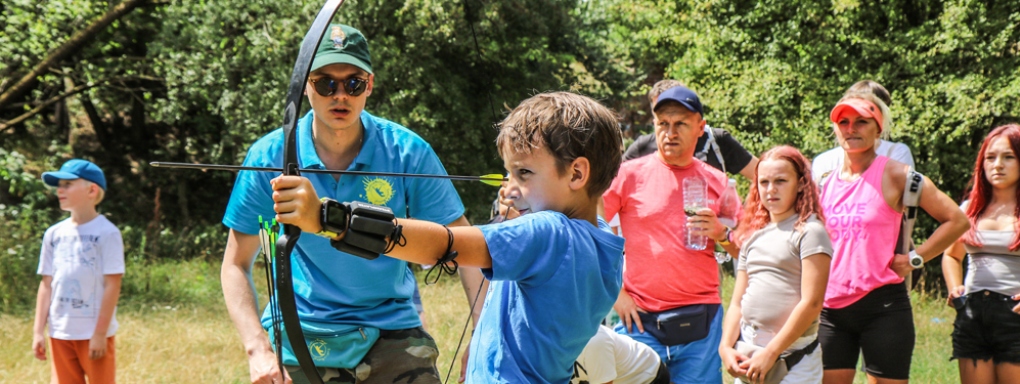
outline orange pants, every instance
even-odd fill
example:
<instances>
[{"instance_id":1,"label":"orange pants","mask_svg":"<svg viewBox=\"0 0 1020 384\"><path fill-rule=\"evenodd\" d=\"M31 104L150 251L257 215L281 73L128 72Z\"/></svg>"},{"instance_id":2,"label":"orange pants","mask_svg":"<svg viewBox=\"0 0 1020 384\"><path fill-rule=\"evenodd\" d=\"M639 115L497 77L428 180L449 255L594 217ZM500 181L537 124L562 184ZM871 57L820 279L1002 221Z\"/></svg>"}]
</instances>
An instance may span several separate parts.
<instances>
[{"instance_id":1,"label":"orange pants","mask_svg":"<svg viewBox=\"0 0 1020 384\"><path fill-rule=\"evenodd\" d=\"M106 351L103 357L95 360L89 358L89 340L65 340L50 338L51 354L53 361L52 369L51 384L86 384L85 377L89 377L88 384L115 384L115 359L114 336L107 337L107 344Z\"/></svg>"}]
</instances>

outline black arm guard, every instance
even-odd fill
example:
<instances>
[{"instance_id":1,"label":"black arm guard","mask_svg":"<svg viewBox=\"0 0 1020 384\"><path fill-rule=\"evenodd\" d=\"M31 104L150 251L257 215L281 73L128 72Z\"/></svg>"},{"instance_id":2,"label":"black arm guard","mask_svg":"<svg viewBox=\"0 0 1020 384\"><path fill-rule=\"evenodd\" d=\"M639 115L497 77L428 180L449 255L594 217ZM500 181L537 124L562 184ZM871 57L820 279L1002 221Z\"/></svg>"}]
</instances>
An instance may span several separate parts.
<instances>
[{"instance_id":1,"label":"black arm guard","mask_svg":"<svg viewBox=\"0 0 1020 384\"><path fill-rule=\"evenodd\" d=\"M337 250L367 259L372 260L377 258L386 251L389 243L386 238L393 234L398 226L395 222L395 216L390 208L358 202L342 203L350 214L346 232L341 240L331 240L331 245Z\"/></svg>"}]
</instances>

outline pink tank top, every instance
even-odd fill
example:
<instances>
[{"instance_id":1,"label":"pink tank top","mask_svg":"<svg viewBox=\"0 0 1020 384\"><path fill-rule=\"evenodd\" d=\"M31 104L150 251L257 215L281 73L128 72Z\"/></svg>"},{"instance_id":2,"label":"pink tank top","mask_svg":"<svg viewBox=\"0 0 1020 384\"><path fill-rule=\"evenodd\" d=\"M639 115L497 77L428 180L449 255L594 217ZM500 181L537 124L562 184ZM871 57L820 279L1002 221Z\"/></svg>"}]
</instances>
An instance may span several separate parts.
<instances>
[{"instance_id":1,"label":"pink tank top","mask_svg":"<svg viewBox=\"0 0 1020 384\"><path fill-rule=\"evenodd\" d=\"M840 180L837 169L824 180L821 192L821 203L825 216L825 223L833 244L834 251L824 303L825 308L843 308L857 301L876 288L890 284L900 283L904 280L890 268L898 235L900 231L902 213L896 211L887 204L882 193L882 180L888 157L878 156L860 178L852 182Z\"/></svg>"}]
</instances>

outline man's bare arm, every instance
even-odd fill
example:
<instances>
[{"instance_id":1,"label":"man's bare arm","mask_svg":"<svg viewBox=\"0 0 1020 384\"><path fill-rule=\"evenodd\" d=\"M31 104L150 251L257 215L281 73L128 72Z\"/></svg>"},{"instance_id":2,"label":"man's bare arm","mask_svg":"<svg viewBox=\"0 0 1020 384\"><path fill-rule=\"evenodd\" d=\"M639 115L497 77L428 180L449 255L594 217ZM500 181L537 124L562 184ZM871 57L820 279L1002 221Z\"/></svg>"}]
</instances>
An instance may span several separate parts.
<instances>
[{"instance_id":1,"label":"man's bare arm","mask_svg":"<svg viewBox=\"0 0 1020 384\"><path fill-rule=\"evenodd\" d=\"M221 270L221 284L228 312L240 336L249 360L251 382L271 382L282 379L273 349L268 337L261 324L257 299L252 272L253 264L261 246L261 242L258 235L250 235L230 229Z\"/></svg>"}]
</instances>

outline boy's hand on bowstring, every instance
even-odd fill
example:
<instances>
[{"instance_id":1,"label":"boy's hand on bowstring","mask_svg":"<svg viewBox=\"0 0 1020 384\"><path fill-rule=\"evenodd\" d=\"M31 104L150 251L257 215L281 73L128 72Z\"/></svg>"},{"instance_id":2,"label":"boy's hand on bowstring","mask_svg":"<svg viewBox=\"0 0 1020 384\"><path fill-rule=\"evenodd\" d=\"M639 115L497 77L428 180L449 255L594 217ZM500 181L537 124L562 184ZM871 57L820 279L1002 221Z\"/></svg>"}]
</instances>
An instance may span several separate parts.
<instances>
[{"instance_id":1,"label":"boy's hand on bowstring","mask_svg":"<svg viewBox=\"0 0 1020 384\"><path fill-rule=\"evenodd\" d=\"M322 230L320 219L321 202L311 183L306 177L282 175L270 181L274 192L272 196L275 203L274 210L277 214L275 219L282 224L295 225L305 232L317 233Z\"/></svg>"}]
</instances>

